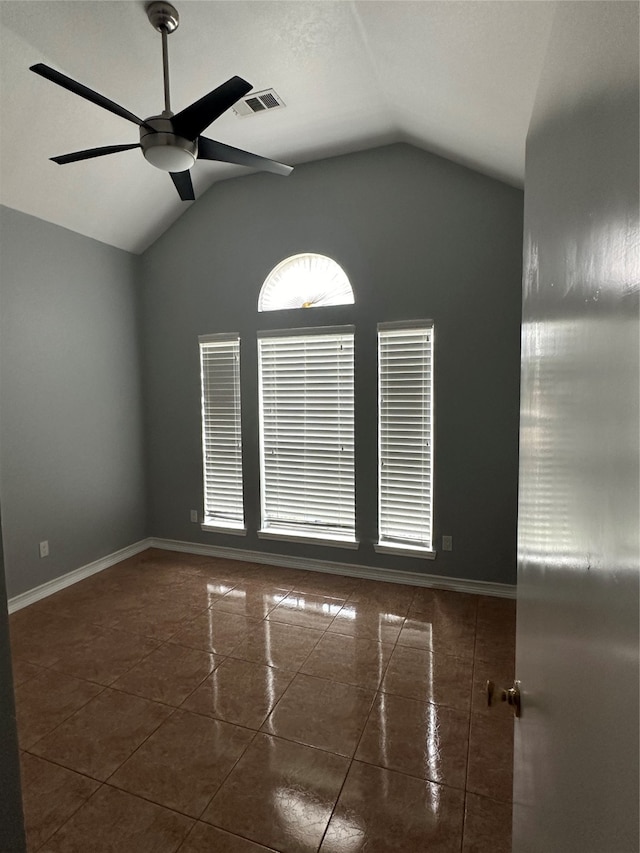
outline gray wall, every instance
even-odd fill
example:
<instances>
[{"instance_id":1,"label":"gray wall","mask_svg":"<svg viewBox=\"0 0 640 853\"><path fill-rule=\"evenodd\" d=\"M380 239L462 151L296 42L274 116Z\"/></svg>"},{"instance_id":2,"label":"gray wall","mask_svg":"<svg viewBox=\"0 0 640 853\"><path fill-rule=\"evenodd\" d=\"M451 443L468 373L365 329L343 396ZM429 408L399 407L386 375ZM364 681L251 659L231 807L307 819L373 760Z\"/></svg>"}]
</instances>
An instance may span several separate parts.
<instances>
[{"instance_id":1,"label":"gray wall","mask_svg":"<svg viewBox=\"0 0 640 853\"><path fill-rule=\"evenodd\" d=\"M407 145L396 145L300 166L286 179L261 174L215 184L142 258L145 400L147 443L149 534L161 537L457 577L514 583L518 435L522 192ZM356 326L356 446L358 551L259 540L254 533L259 524L255 335L258 328L354 322ZM372 543L376 540L376 322L410 318L432 318L436 325L435 542L445 533L453 536L454 550L431 562L375 554ZM245 538L205 533L189 522L189 509L202 507L198 334L237 330L242 335L242 374L246 512L249 531ZM307 250L332 256L348 273L356 295L356 306L257 315L259 288L270 270L285 257Z\"/></svg>"},{"instance_id":2,"label":"gray wall","mask_svg":"<svg viewBox=\"0 0 640 853\"><path fill-rule=\"evenodd\" d=\"M516 726L513 853L637 853L639 846L639 563L640 310L639 85L638 3L578 3L559 3L527 145L526 171L518 597L517 675L524 690L523 715Z\"/></svg>"},{"instance_id":3,"label":"gray wall","mask_svg":"<svg viewBox=\"0 0 640 853\"><path fill-rule=\"evenodd\" d=\"M138 259L124 252L4 207L0 209L0 487L8 595L13 596L144 538L146 525L140 368L137 334L138 313L136 281ZM38 542L49 540L50 557L39 559Z\"/></svg>"}]
</instances>

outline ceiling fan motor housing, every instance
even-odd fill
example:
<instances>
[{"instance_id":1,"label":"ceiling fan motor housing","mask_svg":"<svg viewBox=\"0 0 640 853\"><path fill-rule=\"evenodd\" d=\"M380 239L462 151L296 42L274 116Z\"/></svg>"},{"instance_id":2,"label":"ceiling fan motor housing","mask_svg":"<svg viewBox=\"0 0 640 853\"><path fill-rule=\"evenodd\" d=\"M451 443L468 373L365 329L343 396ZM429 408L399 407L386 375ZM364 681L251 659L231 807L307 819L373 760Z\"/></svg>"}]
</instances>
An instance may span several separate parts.
<instances>
[{"instance_id":1,"label":"ceiling fan motor housing","mask_svg":"<svg viewBox=\"0 0 640 853\"><path fill-rule=\"evenodd\" d=\"M149 117L140 127L140 142L145 159L159 169L169 172L181 172L190 169L195 163L197 156L197 140L192 141L174 134L170 116L166 115Z\"/></svg>"}]
</instances>

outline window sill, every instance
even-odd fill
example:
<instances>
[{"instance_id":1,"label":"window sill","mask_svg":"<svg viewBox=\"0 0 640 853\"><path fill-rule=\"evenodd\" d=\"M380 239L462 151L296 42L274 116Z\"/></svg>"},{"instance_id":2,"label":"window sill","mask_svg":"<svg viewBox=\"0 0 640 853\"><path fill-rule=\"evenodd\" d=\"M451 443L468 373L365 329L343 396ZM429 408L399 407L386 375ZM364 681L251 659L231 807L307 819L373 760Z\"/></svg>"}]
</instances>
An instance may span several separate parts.
<instances>
[{"instance_id":1,"label":"window sill","mask_svg":"<svg viewBox=\"0 0 640 853\"><path fill-rule=\"evenodd\" d=\"M201 530L208 532L222 533L240 536L245 536L247 532L245 527L227 525L220 523L216 523L212 521L206 521L201 524Z\"/></svg>"},{"instance_id":2,"label":"window sill","mask_svg":"<svg viewBox=\"0 0 640 853\"><path fill-rule=\"evenodd\" d=\"M375 543L374 550L378 553L383 553L402 556L421 558L431 560L436 558L437 552L432 550L416 546L390 543Z\"/></svg>"},{"instance_id":3,"label":"window sill","mask_svg":"<svg viewBox=\"0 0 640 853\"><path fill-rule=\"evenodd\" d=\"M356 539L336 538L330 538L324 535L301 534L295 531L278 531L266 529L258 530L258 537L262 539L266 539L323 545L354 550L359 549L359 543Z\"/></svg>"}]
</instances>

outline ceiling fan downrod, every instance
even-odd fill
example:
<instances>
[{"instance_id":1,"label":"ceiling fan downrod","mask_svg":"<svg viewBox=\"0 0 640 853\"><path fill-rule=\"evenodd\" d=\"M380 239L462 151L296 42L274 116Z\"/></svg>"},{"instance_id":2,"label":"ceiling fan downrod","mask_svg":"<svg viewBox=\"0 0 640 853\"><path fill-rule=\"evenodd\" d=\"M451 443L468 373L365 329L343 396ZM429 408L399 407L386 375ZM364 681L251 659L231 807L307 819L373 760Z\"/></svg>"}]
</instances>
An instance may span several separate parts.
<instances>
[{"instance_id":1,"label":"ceiling fan downrod","mask_svg":"<svg viewBox=\"0 0 640 853\"><path fill-rule=\"evenodd\" d=\"M162 0L153 0L146 8L148 18L153 27L161 34L162 44L163 69L165 114L172 115L170 104L169 69L168 48L168 35L175 31L179 25L179 14L173 5Z\"/></svg>"},{"instance_id":2,"label":"ceiling fan downrod","mask_svg":"<svg viewBox=\"0 0 640 853\"><path fill-rule=\"evenodd\" d=\"M148 117L140 131L140 142L145 159L157 168L174 173L186 171L192 167L197 157L198 152L196 140L188 140L175 133L171 119L174 115L171 110L170 99L168 45L168 35L175 31L179 25L179 15L174 6L164 0L155 0L146 6L147 17L153 27L161 34L162 43L164 92L164 110L162 115Z\"/></svg>"}]
</instances>

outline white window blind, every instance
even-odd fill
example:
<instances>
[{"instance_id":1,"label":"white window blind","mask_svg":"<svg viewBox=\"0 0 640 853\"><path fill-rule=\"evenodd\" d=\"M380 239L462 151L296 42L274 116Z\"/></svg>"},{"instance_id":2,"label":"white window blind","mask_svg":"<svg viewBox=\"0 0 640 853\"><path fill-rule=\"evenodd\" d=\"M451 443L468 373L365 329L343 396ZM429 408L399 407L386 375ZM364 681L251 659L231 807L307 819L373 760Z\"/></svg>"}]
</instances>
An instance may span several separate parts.
<instances>
[{"instance_id":1,"label":"white window blind","mask_svg":"<svg viewBox=\"0 0 640 853\"><path fill-rule=\"evenodd\" d=\"M433 324L426 322L410 324L379 324L378 329L379 362L379 544L431 550L432 545L432 383Z\"/></svg>"},{"instance_id":2,"label":"white window blind","mask_svg":"<svg viewBox=\"0 0 640 853\"><path fill-rule=\"evenodd\" d=\"M353 327L326 328L291 332L263 333L258 340L259 366L261 479L262 531L354 542L355 529L354 494L354 392Z\"/></svg>"},{"instance_id":3,"label":"white window blind","mask_svg":"<svg viewBox=\"0 0 640 853\"><path fill-rule=\"evenodd\" d=\"M204 482L204 525L242 529L244 525L242 467L240 384L240 341L238 335L211 335L200 337L202 397L203 456Z\"/></svg>"}]
</instances>

